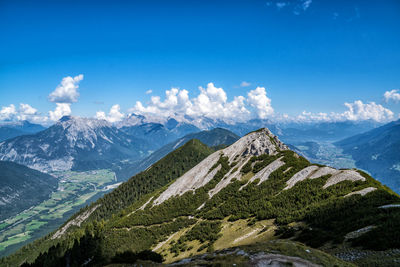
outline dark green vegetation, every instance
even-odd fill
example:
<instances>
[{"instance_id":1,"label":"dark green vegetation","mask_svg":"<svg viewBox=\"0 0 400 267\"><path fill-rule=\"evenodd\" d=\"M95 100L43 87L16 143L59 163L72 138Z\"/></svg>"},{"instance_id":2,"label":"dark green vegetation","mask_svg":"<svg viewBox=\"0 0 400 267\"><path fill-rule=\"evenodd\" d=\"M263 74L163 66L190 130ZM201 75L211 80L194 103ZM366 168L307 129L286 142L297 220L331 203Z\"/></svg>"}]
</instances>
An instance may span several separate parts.
<instances>
[{"instance_id":1,"label":"dark green vegetation","mask_svg":"<svg viewBox=\"0 0 400 267\"><path fill-rule=\"evenodd\" d=\"M369 172L380 181L394 189L396 192L400 192L400 120L398 120L367 132L343 140L335 143L338 146L343 149L345 153L350 154L356 162L356 166Z\"/></svg>"},{"instance_id":2,"label":"dark green vegetation","mask_svg":"<svg viewBox=\"0 0 400 267\"><path fill-rule=\"evenodd\" d=\"M53 240L48 237L25 247L17 253L5 259L3 263L13 265L19 264L26 260L33 264L40 253L48 253L47 258L65 258L78 240L90 240L92 249L77 259L93 259L92 264L112 262L112 259L128 251L135 253L153 249L170 261L176 260L183 255L236 246L242 239L251 242L252 233L255 240L266 242L272 238L290 238L315 248L340 248L356 247L364 249L381 250L400 248L400 240L395 237L400 235L400 208L379 208L384 205L400 203L400 197L363 172L359 172L366 180L357 182L345 181L323 188L330 175L301 181L291 188L286 190L286 182L295 174L311 164L304 158L291 151L278 151L277 155L237 156L234 161L249 160L239 171L245 177L252 177L279 157L285 164L272 172L267 180L258 185L259 178L248 184L248 179L240 180L240 175L210 199L209 191L222 181L231 170L239 168L240 164L228 161L228 157L221 152L218 162L208 167L208 172L220 166L214 177L203 186L192 191L170 197L158 205L152 205L152 201L176 179L211 153L211 149L197 141L193 140L167 156L147 170L135 176L115 190L80 212L81 215L96 205L100 205L89 217L81 227L72 227L62 238ZM296 248L277 245L282 250L288 251L284 255L296 256L315 261L317 257L323 265L340 265L340 261L336 261L319 251L321 258L312 255L304 245L301 254ZM251 232L238 241L237 237L224 244L219 244L219 239L229 234L224 226L244 220ZM373 186L376 190L364 195L355 194L350 196L345 195ZM366 227L371 227L369 232L348 238L348 234ZM270 225L263 224L263 228L250 228L268 221ZM49 249L53 246L60 249L51 253ZM262 235L272 230L271 235ZM95 236L97 241L91 240Z\"/></svg>"},{"instance_id":3,"label":"dark green vegetation","mask_svg":"<svg viewBox=\"0 0 400 267\"><path fill-rule=\"evenodd\" d=\"M200 241L201 245L197 251L201 251L206 248L209 251L213 251L213 245L216 240L221 236L219 233L221 229L221 224L219 221L213 222L215 221L202 221L195 225L184 235L179 238L177 242L173 244L170 248L170 252L174 254L174 256L178 256L180 252L186 251L191 248L186 245L186 241L191 241L196 240Z\"/></svg>"},{"instance_id":4,"label":"dark green vegetation","mask_svg":"<svg viewBox=\"0 0 400 267\"><path fill-rule=\"evenodd\" d=\"M57 189L58 182L56 178L50 175L34 170L22 165L6 161L0 161L0 221L17 214L18 213L35 205L48 198L52 191Z\"/></svg>"}]
</instances>

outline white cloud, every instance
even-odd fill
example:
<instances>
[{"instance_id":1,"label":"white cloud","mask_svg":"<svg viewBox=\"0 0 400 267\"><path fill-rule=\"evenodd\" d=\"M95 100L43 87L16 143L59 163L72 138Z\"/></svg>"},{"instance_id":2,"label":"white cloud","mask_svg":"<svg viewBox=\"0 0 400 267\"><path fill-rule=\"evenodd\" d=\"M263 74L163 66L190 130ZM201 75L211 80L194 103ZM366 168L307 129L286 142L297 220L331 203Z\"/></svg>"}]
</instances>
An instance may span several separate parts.
<instances>
[{"instance_id":1,"label":"white cloud","mask_svg":"<svg viewBox=\"0 0 400 267\"><path fill-rule=\"evenodd\" d=\"M160 96L152 96L150 102L146 105L139 101L137 101L135 106L128 111L138 114L144 115L148 118L155 120L160 121L169 117L173 117L179 120L185 120L188 116L196 120L206 118L217 120L222 120L229 123L233 123L239 121L244 121L253 118L266 118L274 113L271 105L271 101L266 95L266 90L262 87L258 87L248 93L247 98L243 96L235 96L232 101L228 101L227 93L221 88L217 87L212 83L208 83L206 88L199 87L199 93L195 98L190 98L188 90L173 88L166 91L164 100L161 100Z\"/></svg>"},{"instance_id":2,"label":"white cloud","mask_svg":"<svg viewBox=\"0 0 400 267\"><path fill-rule=\"evenodd\" d=\"M328 113L321 112L317 113L313 113L305 111L302 112L302 113L293 119L287 116L288 115L284 116L285 118L286 119L303 122L310 122L315 121L319 122L323 121L325 122L335 120L331 117L335 117L335 113L331 113L331 115L326 114Z\"/></svg>"},{"instance_id":3,"label":"white cloud","mask_svg":"<svg viewBox=\"0 0 400 267\"><path fill-rule=\"evenodd\" d=\"M0 111L0 119L1 121L5 120L9 120L13 119L13 118L17 113L15 106L12 103L11 105L2 107L2 109Z\"/></svg>"},{"instance_id":4,"label":"white cloud","mask_svg":"<svg viewBox=\"0 0 400 267\"><path fill-rule=\"evenodd\" d=\"M393 119L393 115L394 115L392 111L374 102L366 103L365 105L362 101L358 100L351 103L345 103L345 106L349 109L342 114L348 120L367 120L371 119L377 121L387 121Z\"/></svg>"},{"instance_id":5,"label":"white cloud","mask_svg":"<svg viewBox=\"0 0 400 267\"><path fill-rule=\"evenodd\" d=\"M248 101L251 106L255 108L259 118L264 119L273 114L275 112L274 111L271 105L271 99L266 96L266 91L264 87L257 87L256 89L249 92L248 95Z\"/></svg>"},{"instance_id":6,"label":"white cloud","mask_svg":"<svg viewBox=\"0 0 400 267\"><path fill-rule=\"evenodd\" d=\"M33 115L37 114L37 109L34 108L28 104L20 103L20 107L19 110L21 114L28 115Z\"/></svg>"},{"instance_id":7,"label":"white cloud","mask_svg":"<svg viewBox=\"0 0 400 267\"><path fill-rule=\"evenodd\" d=\"M17 117L18 120L30 120L34 118L37 120L38 120L39 116L38 110L34 108L28 104L20 103L20 104Z\"/></svg>"},{"instance_id":8,"label":"white cloud","mask_svg":"<svg viewBox=\"0 0 400 267\"><path fill-rule=\"evenodd\" d=\"M153 91L150 89L146 91L145 94L152 94Z\"/></svg>"},{"instance_id":9,"label":"white cloud","mask_svg":"<svg viewBox=\"0 0 400 267\"><path fill-rule=\"evenodd\" d=\"M37 109L34 108L28 104L20 103L18 110L13 103L7 107L3 107L0 111L0 121L16 121L27 120L34 123L46 123L48 119L48 117L47 116L43 116L39 113Z\"/></svg>"},{"instance_id":10,"label":"white cloud","mask_svg":"<svg viewBox=\"0 0 400 267\"><path fill-rule=\"evenodd\" d=\"M242 87L248 87L252 84L250 82L242 81L240 85Z\"/></svg>"},{"instance_id":11,"label":"white cloud","mask_svg":"<svg viewBox=\"0 0 400 267\"><path fill-rule=\"evenodd\" d=\"M64 116L70 115L71 113L70 103L56 103L56 109L53 111L49 111L49 114L50 120L55 121L56 121L63 117Z\"/></svg>"},{"instance_id":12,"label":"white cloud","mask_svg":"<svg viewBox=\"0 0 400 267\"><path fill-rule=\"evenodd\" d=\"M112 123L120 121L124 118L124 114L120 112L120 105L117 104L112 106L107 116L105 112L101 111L98 111L96 114L96 118L106 120Z\"/></svg>"},{"instance_id":13,"label":"white cloud","mask_svg":"<svg viewBox=\"0 0 400 267\"><path fill-rule=\"evenodd\" d=\"M327 122L334 121L343 121L347 120L354 121L373 120L379 122L386 122L392 120L394 117L394 113L390 110L374 102L364 103L360 100L358 100L351 103L344 103L344 106L348 109L342 113L338 113L332 112L330 114L321 112L319 113L313 113L304 111L299 115L294 118L290 118L287 120L296 121L306 122L321 121Z\"/></svg>"},{"instance_id":14,"label":"white cloud","mask_svg":"<svg viewBox=\"0 0 400 267\"><path fill-rule=\"evenodd\" d=\"M84 76L81 74L79 75L74 77L68 76L64 78L63 78L61 82L53 92L49 94L49 99L51 102L60 103L70 103L77 102L79 95L78 89L79 87L79 82L82 81Z\"/></svg>"},{"instance_id":15,"label":"white cloud","mask_svg":"<svg viewBox=\"0 0 400 267\"><path fill-rule=\"evenodd\" d=\"M396 101L394 102L399 102L400 100L400 93L397 92L400 90L392 90L390 91L386 91L384 94L385 101L388 102L391 100Z\"/></svg>"}]
</instances>

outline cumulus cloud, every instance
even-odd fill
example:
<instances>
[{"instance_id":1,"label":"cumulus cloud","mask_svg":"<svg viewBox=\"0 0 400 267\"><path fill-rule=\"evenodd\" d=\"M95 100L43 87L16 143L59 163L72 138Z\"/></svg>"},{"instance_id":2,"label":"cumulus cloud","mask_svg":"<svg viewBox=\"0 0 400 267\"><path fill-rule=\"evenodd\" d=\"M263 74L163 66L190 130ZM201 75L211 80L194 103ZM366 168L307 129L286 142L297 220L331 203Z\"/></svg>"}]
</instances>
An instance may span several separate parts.
<instances>
[{"instance_id":1,"label":"cumulus cloud","mask_svg":"<svg viewBox=\"0 0 400 267\"><path fill-rule=\"evenodd\" d=\"M347 120L354 121L373 120L379 122L386 122L392 120L394 117L394 113L390 110L386 108L381 105L374 102L364 103L360 100L358 100L351 103L344 103L344 106L348 109L342 113L338 113L332 112L330 114L321 112L319 113L313 113L304 111L299 115L294 118L288 118L291 120L306 122L321 121L325 122L338 121L343 121Z\"/></svg>"},{"instance_id":2,"label":"cumulus cloud","mask_svg":"<svg viewBox=\"0 0 400 267\"><path fill-rule=\"evenodd\" d=\"M58 103L70 103L77 102L79 95L79 94L78 90L80 81L82 81L84 76L81 74L74 77L68 76L64 78L63 78L61 82L53 92L48 97L51 102Z\"/></svg>"},{"instance_id":3,"label":"cumulus cloud","mask_svg":"<svg viewBox=\"0 0 400 267\"><path fill-rule=\"evenodd\" d=\"M251 106L255 108L259 118L264 119L273 114L275 112L274 111L271 105L271 99L267 97L265 88L263 87L257 87L256 89L249 92L248 95L248 101Z\"/></svg>"},{"instance_id":4,"label":"cumulus cloud","mask_svg":"<svg viewBox=\"0 0 400 267\"><path fill-rule=\"evenodd\" d=\"M362 101L358 100L351 103L345 103L345 106L349 109L342 114L348 120L367 120L371 119L377 121L386 121L392 119L394 115L392 111L374 102L366 103L364 104Z\"/></svg>"},{"instance_id":5,"label":"cumulus cloud","mask_svg":"<svg viewBox=\"0 0 400 267\"><path fill-rule=\"evenodd\" d=\"M18 120L29 120L34 119L36 122L39 118L38 114L39 116L38 110L34 108L28 104L20 103L20 104L17 117Z\"/></svg>"},{"instance_id":6,"label":"cumulus cloud","mask_svg":"<svg viewBox=\"0 0 400 267\"><path fill-rule=\"evenodd\" d=\"M102 111L98 111L96 114L96 118L106 120L112 123L120 121L124 118L124 114L120 112L120 105L117 104L112 106L107 116L106 113Z\"/></svg>"},{"instance_id":7,"label":"cumulus cloud","mask_svg":"<svg viewBox=\"0 0 400 267\"><path fill-rule=\"evenodd\" d=\"M145 94L152 94L153 91L150 89L146 91Z\"/></svg>"},{"instance_id":8,"label":"cumulus cloud","mask_svg":"<svg viewBox=\"0 0 400 267\"><path fill-rule=\"evenodd\" d=\"M146 105L139 101L129 111L137 114L144 115L149 118L163 118L172 117L183 120L188 117L195 119L209 118L215 120L221 120L230 123L247 120L253 118L266 118L274 113L271 105L271 101L266 95L266 90L262 87L258 87L248 93L247 97L241 96L235 96L232 101L228 101L227 95L223 88L217 87L212 83L208 83L206 87L199 87L199 93L195 98L190 98L188 90L174 88L166 90L164 99L158 96L152 96L150 102Z\"/></svg>"},{"instance_id":9,"label":"cumulus cloud","mask_svg":"<svg viewBox=\"0 0 400 267\"><path fill-rule=\"evenodd\" d=\"M240 85L242 87L248 87L252 84L251 83L244 81L242 81Z\"/></svg>"},{"instance_id":10,"label":"cumulus cloud","mask_svg":"<svg viewBox=\"0 0 400 267\"><path fill-rule=\"evenodd\" d=\"M46 123L48 119L48 117L46 116L42 116L39 111L35 108L28 104L21 103L20 102L18 110L14 104L4 107L0 110L0 121L16 121L27 120L34 123Z\"/></svg>"},{"instance_id":11,"label":"cumulus cloud","mask_svg":"<svg viewBox=\"0 0 400 267\"><path fill-rule=\"evenodd\" d=\"M9 120L13 119L13 118L17 113L15 106L12 103L11 105L2 107L2 109L0 111L0 120Z\"/></svg>"},{"instance_id":12,"label":"cumulus cloud","mask_svg":"<svg viewBox=\"0 0 400 267\"><path fill-rule=\"evenodd\" d=\"M394 102L399 102L400 100L400 95L399 90L393 90L389 91L386 91L384 94L385 101L388 102L391 100L396 101Z\"/></svg>"},{"instance_id":13,"label":"cumulus cloud","mask_svg":"<svg viewBox=\"0 0 400 267\"><path fill-rule=\"evenodd\" d=\"M56 107L54 111L49 111L49 114L50 120L55 121L56 121L63 117L71 114L71 110L70 103L56 103Z\"/></svg>"}]
</instances>

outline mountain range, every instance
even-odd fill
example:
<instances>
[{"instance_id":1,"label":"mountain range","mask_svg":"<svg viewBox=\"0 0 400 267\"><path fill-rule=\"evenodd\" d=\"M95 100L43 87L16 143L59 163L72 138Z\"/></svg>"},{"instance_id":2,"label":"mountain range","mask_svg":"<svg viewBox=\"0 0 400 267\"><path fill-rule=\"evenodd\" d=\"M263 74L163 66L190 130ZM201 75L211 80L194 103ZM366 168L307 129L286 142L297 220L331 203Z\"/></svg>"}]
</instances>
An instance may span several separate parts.
<instances>
[{"instance_id":1,"label":"mountain range","mask_svg":"<svg viewBox=\"0 0 400 267\"><path fill-rule=\"evenodd\" d=\"M48 172L71 170L80 171L109 168L123 161L138 161L164 145L191 132L201 131L196 127L170 119L164 124L152 123L134 124L130 117L116 126L104 120L65 116L55 124L40 132L19 136L0 142L0 160L12 161L41 171Z\"/></svg>"},{"instance_id":2,"label":"mountain range","mask_svg":"<svg viewBox=\"0 0 400 267\"><path fill-rule=\"evenodd\" d=\"M335 143L335 145L343 149L345 153L350 154L356 162L356 166L367 171L384 183L398 192L400 192L400 120L397 120L390 123L367 132L350 137Z\"/></svg>"},{"instance_id":3,"label":"mountain range","mask_svg":"<svg viewBox=\"0 0 400 267\"><path fill-rule=\"evenodd\" d=\"M291 150L267 129L261 129L244 136L231 145L216 151L196 140L188 142L114 190L74 215L58 230L26 246L0 262L6 266L15 266L25 262L25 266L76 266L88 263L93 266L101 266L111 263L132 263L141 260L172 262L185 266L213 262L221 264L289 264L297 266L348 266L373 264L383 266L394 266L399 257L400 213L399 207L400 197L364 172L353 169L338 169L311 163Z\"/></svg>"},{"instance_id":4,"label":"mountain range","mask_svg":"<svg viewBox=\"0 0 400 267\"><path fill-rule=\"evenodd\" d=\"M139 158L148 155L151 145L146 141L129 135L117 129L105 120L100 120L66 116L55 124L43 131L30 135L25 135L6 140L0 143L0 159L16 162L38 170L47 172L52 171L77 170L84 170L108 167L114 162L126 159Z\"/></svg>"}]
</instances>

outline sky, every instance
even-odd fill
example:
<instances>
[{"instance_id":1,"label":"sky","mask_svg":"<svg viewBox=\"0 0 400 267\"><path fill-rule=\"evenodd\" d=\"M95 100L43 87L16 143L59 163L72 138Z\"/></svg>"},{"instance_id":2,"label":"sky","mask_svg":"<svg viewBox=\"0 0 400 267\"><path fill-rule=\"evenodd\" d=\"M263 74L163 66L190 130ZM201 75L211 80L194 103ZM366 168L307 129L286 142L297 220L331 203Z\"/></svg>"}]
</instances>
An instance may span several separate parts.
<instances>
[{"instance_id":1,"label":"sky","mask_svg":"<svg viewBox=\"0 0 400 267\"><path fill-rule=\"evenodd\" d=\"M228 1L65 1L15 1L0 0L0 121L25 119L46 124L52 123L64 115L95 117L117 122L131 112L154 117L180 116L203 117L233 121L255 118L283 120L374 120L384 122L400 118L400 1L343 1L304 0Z\"/></svg>"}]
</instances>

